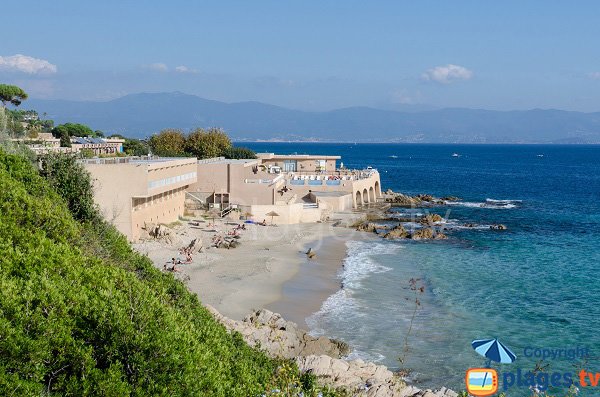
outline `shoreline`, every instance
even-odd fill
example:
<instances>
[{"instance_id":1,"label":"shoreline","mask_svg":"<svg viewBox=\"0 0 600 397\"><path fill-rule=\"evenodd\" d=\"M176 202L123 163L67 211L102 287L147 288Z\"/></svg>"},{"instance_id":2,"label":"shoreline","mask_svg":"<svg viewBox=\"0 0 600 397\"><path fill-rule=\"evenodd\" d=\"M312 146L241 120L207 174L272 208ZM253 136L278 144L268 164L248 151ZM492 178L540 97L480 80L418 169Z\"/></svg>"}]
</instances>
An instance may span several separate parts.
<instances>
[{"instance_id":1,"label":"shoreline","mask_svg":"<svg viewBox=\"0 0 600 397\"><path fill-rule=\"evenodd\" d=\"M326 299L340 289L340 283L337 278L348 252L346 243L334 237L326 237L306 244L305 243L304 252L311 248L317 252L316 258L310 260L303 254L302 263L297 272L288 280L284 282L281 288L281 297L264 308L280 314L288 320L297 323L299 327L310 331L306 321L307 317L320 310ZM316 243L321 247L315 249Z\"/></svg>"},{"instance_id":2,"label":"shoreline","mask_svg":"<svg viewBox=\"0 0 600 397\"><path fill-rule=\"evenodd\" d=\"M201 240L204 250L194 255L192 264L179 266L178 276L187 279L186 284L191 291L197 294L201 302L212 306L225 316L239 321L254 309L269 308L306 329L306 318L320 309L323 302L340 288L336 277L347 254L346 241L352 239L364 239L368 237L347 227L334 227L328 223L281 225L277 227L250 225L241 234L240 245L233 249L209 248L211 239L217 232L226 233L238 223L217 220L215 227L208 227L208 222L202 222L198 228L186 223L172 228L172 241L146 240L132 245L135 249L149 257L157 268L162 269L163 264L181 256L179 248L186 245L194 238ZM310 261L304 253L311 247L318 255Z\"/></svg>"}]
</instances>

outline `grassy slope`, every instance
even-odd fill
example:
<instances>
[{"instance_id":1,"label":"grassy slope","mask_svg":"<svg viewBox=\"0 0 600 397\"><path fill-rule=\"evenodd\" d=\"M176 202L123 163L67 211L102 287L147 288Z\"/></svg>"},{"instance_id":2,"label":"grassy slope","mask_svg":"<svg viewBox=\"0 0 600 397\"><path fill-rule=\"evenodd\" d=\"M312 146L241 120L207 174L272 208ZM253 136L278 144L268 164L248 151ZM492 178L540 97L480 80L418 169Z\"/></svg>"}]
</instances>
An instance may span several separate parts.
<instances>
[{"instance_id":1,"label":"grassy slope","mask_svg":"<svg viewBox=\"0 0 600 397\"><path fill-rule=\"evenodd\" d=\"M124 238L104 223L80 224L73 219L65 203L28 162L20 157L8 155L0 149L0 395L38 395L45 392L67 395L227 395L258 395L272 382L276 364L262 353L248 347L238 335L230 335L219 325L182 284L154 269L148 259L134 253Z\"/></svg>"}]
</instances>

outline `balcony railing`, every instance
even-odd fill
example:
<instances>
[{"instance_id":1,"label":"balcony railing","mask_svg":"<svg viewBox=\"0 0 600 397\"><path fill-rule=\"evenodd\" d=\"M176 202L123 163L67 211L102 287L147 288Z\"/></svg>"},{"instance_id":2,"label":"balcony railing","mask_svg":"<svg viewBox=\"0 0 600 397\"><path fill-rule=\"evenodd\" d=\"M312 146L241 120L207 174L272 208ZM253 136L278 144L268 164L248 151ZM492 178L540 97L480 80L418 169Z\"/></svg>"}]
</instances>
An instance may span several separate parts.
<instances>
[{"instance_id":1,"label":"balcony railing","mask_svg":"<svg viewBox=\"0 0 600 397\"><path fill-rule=\"evenodd\" d=\"M292 172L285 174L287 183L291 185L309 185L318 186L322 185L335 186L341 185L345 181L353 181L367 179L378 173L376 169L371 169L367 170L344 170L315 173L313 172Z\"/></svg>"}]
</instances>

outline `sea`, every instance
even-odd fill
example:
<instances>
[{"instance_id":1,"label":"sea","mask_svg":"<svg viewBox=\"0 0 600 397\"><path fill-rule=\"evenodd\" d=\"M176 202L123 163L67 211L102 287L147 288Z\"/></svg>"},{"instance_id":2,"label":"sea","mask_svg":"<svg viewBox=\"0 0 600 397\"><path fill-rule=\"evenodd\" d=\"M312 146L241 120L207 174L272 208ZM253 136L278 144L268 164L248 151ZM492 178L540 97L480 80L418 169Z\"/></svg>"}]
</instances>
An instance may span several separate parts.
<instances>
[{"instance_id":1,"label":"sea","mask_svg":"<svg viewBox=\"0 0 600 397\"><path fill-rule=\"evenodd\" d=\"M360 358L405 371L410 381L420 388L449 387L458 391L465 389L465 370L484 366L487 362L471 346L472 340L497 338L518 357L512 364L490 364L500 373L499 386L510 396L532 395L527 383L509 386L504 374L537 370L536 374L569 373L577 380L579 371L600 372L600 185L600 146L558 145L470 145L311 143L262 143L243 144L258 152L341 155L344 166L350 168L374 167L379 171L383 188L412 195L422 193L438 196L456 196L461 198L447 206L414 208L394 208L397 216L437 213L445 218L448 239L432 241L347 241L348 255L338 276L344 287L327 299L319 310L306 319L312 334L342 339L352 347L351 359ZM579 395L600 395L600 387L579 387ZM566 382L555 389L549 386L549 392L564 396ZM491 224L505 224L508 230L490 230ZM544 378L534 382L544 390ZM554 355L541 361L544 353ZM465 227L470 222L477 227Z\"/></svg>"}]
</instances>

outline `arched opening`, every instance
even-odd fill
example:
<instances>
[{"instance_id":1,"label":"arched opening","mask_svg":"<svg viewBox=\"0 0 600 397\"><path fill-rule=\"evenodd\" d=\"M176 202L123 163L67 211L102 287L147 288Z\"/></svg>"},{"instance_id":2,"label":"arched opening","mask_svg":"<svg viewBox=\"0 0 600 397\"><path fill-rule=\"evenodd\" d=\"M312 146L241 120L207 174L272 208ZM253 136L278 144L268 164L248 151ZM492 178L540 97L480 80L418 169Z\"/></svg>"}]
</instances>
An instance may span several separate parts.
<instances>
[{"instance_id":1,"label":"arched opening","mask_svg":"<svg viewBox=\"0 0 600 397\"><path fill-rule=\"evenodd\" d=\"M368 192L366 188L363 191L363 199L364 203L368 203L370 202L369 199Z\"/></svg>"},{"instance_id":2,"label":"arched opening","mask_svg":"<svg viewBox=\"0 0 600 397\"><path fill-rule=\"evenodd\" d=\"M379 181L376 181L375 184L375 191L376 197L380 197L381 195L381 191Z\"/></svg>"},{"instance_id":3,"label":"arched opening","mask_svg":"<svg viewBox=\"0 0 600 397\"><path fill-rule=\"evenodd\" d=\"M360 191L357 191L356 194L356 207L358 207L362 205L362 203L363 205L362 198Z\"/></svg>"},{"instance_id":4,"label":"arched opening","mask_svg":"<svg viewBox=\"0 0 600 397\"><path fill-rule=\"evenodd\" d=\"M376 202L375 201L375 192L373 187L370 187L369 192L369 201L372 203Z\"/></svg>"}]
</instances>

